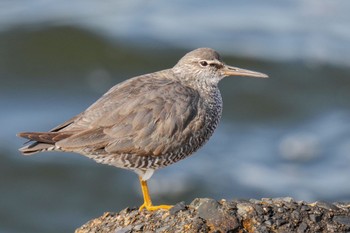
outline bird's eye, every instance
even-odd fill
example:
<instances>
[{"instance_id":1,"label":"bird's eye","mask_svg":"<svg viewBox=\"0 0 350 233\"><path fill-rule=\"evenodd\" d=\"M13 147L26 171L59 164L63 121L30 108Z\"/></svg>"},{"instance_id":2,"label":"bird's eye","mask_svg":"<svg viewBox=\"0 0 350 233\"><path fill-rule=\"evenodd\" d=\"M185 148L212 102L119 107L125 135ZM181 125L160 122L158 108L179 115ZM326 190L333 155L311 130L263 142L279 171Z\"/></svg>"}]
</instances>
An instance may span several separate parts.
<instances>
[{"instance_id":1,"label":"bird's eye","mask_svg":"<svg viewBox=\"0 0 350 233\"><path fill-rule=\"evenodd\" d=\"M202 67L204 67L208 65L209 64L205 61L201 61L199 62Z\"/></svg>"}]
</instances>

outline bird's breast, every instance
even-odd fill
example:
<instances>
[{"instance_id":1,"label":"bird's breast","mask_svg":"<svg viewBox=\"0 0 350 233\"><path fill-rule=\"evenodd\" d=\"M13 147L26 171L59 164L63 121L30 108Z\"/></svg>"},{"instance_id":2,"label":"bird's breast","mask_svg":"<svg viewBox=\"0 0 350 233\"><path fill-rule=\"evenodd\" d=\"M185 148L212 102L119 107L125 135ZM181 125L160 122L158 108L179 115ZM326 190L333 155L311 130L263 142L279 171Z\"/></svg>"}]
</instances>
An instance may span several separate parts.
<instances>
[{"instance_id":1,"label":"bird's breast","mask_svg":"<svg viewBox=\"0 0 350 233\"><path fill-rule=\"evenodd\" d=\"M223 104L221 95L219 90L217 88L214 92L213 90L210 95L205 98L205 121L206 128L205 126L207 132L208 138L210 137L216 128L220 120L222 113L222 106Z\"/></svg>"}]
</instances>

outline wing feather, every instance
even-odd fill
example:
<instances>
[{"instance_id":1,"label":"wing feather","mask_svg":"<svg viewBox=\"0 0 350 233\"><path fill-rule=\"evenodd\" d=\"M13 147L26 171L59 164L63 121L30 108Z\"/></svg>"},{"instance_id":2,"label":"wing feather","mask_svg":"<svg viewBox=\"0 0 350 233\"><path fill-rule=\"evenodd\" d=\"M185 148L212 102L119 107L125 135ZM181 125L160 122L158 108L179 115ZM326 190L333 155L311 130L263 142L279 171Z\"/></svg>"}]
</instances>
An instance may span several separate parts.
<instances>
[{"instance_id":1,"label":"wing feather","mask_svg":"<svg viewBox=\"0 0 350 233\"><path fill-rule=\"evenodd\" d=\"M162 78L163 72L158 72L158 78L147 77L135 78L114 87L83 113L73 120L73 122L61 130L67 131L80 129L80 132L57 143L60 147L74 150L82 147L86 147L100 149L102 145L106 153L121 154L125 153L143 156L152 155L156 156L161 155L178 148L183 144L188 141L194 126L199 124L194 122L195 118L199 122L197 111L199 105L201 104L198 92L191 88L182 85L176 81Z\"/></svg>"}]
</instances>

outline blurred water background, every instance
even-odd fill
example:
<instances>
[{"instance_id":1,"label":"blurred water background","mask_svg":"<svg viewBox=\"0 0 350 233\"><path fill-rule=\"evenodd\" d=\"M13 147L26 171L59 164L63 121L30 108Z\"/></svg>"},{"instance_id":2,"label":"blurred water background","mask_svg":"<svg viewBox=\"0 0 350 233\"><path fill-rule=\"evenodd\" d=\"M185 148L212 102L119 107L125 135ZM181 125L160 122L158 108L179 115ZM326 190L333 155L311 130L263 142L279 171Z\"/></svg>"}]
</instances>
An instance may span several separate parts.
<instances>
[{"instance_id":1,"label":"blurred water background","mask_svg":"<svg viewBox=\"0 0 350 233\"><path fill-rule=\"evenodd\" d=\"M169 1L151 0L147 1L39 0L17 1L1 0L0 6L0 232L71 232L90 219L101 215L106 211L119 211L124 208L138 206L142 203L137 176L130 172L99 164L77 154L59 153L46 153L24 158L17 150L24 141L14 135L21 131L46 131L85 109L113 85L133 76L171 67L187 52L197 47L212 47L221 53L227 64L267 73L271 78L267 80L240 78L226 78L220 85L224 101L223 119L212 139L192 157L157 172L149 182L155 203L175 203L181 201L188 203L195 197L209 197L220 199L290 196L299 200L350 201L350 17L350 2L346 0L228 1Z\"/></svg>"}]
</instances>

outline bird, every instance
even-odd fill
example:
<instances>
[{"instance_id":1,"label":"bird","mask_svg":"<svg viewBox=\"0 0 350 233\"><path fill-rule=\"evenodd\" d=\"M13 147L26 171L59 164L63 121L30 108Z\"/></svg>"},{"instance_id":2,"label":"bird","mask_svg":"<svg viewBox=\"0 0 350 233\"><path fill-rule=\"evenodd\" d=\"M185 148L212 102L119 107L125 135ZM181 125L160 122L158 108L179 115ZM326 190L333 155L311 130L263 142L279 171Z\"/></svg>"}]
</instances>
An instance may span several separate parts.
<instances>
[{"instance_id":1,"label":"bird","mask_svg":"<svg viewBox=\"0 0 350 233\"><path fill-rule=\"evenodd\" d=\"M210 48L199 48L185 54L172 68L134 77L115 85L93 104L84 111L47 132L22 132L16 135L28 139L24 146L18 150L25 155L31 155L39 152L50 151L72 152L81 154L98 162L133 171L138 175L144 200L139 210L155 211L161 209L169 210L173 205L153 205L147 183L155 171L177 162L191 155L207 142L217 127L222 114L223 101L218 86L219 81L228 76L241 76L261 78L268 78L266 74L227 65L223 62L219 53Z\"/></svg>"}]
</instances>

